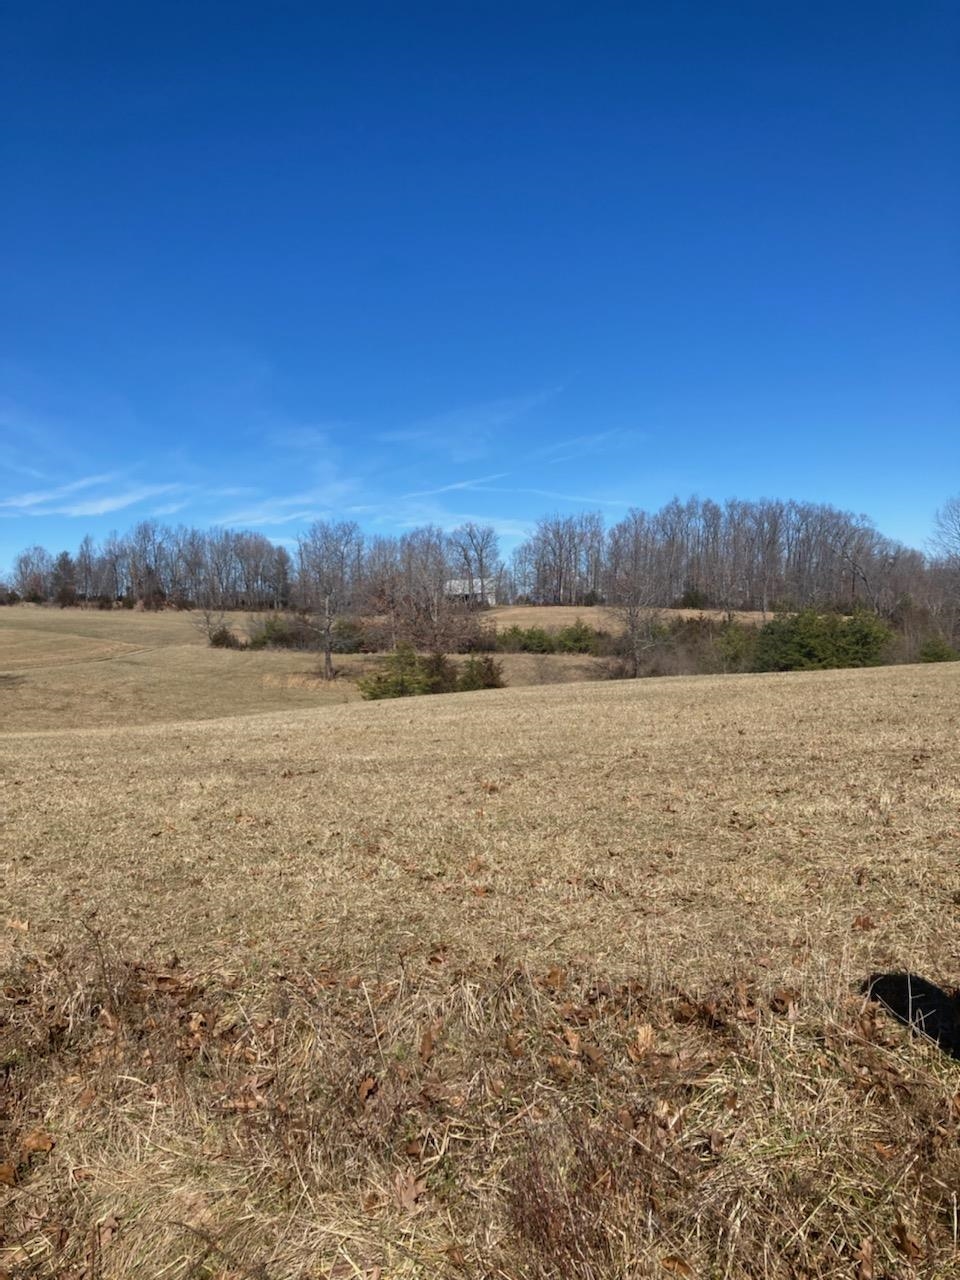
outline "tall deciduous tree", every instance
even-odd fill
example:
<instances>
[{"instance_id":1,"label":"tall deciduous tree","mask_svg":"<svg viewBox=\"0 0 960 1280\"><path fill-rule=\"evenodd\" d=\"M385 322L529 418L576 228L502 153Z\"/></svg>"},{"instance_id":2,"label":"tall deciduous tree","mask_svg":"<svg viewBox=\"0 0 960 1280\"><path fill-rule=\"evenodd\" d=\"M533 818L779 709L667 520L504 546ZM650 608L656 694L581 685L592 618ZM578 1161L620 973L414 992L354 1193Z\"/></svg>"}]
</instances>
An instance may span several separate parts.
<instances>
[{"instance_id":1,"label":"tall deciduous tree","mask_svg":"<svg viewBox=\"0 0 960 1280\"><path fill-rule=\"evenodd\" d=\"M310 611L321 638L324 657L324 679L331 680L335 677L332 656L335 622L354 602L359 587L364 539L356 522L338 522L316 521L298 543L301 598L305 608Z\"/></svg>"}]
</instances>

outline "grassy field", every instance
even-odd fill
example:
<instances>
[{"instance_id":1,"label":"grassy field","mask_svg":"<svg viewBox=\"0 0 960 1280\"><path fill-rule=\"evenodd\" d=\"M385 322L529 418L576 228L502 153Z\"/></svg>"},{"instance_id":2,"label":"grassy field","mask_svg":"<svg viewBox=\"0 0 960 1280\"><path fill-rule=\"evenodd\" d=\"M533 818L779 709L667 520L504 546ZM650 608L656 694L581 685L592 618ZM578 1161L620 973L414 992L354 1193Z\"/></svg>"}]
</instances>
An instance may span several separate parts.
<instances>
[{"instance_id":1,"label":"grassy field","mask_svg":"<svg viewBox=\"0 0 960 1280\"><path fill-rule=\"evenodd\" d=\"M33 730L199 720L256 712L335 705L360 699L353 679L378 667L378 658L365 655L339 655L335 661L341 677L331 686L318 677L321 661L317 654L279 651L241 652L211 649L191 613L58 609L22 606L0 609L0 708L6 730ZM511 686L551 684L599 677L601 663L587 656L502 654L505 681ZM229 625L243 638L256 615L228 614Z\"/></svg>"},{"instance_id":2,"label":"grassy field","mask_svg":"<svg viewBox=\"0 0 960 1280\"><path fill-rule=\"evenodd\" d=\"M555 685L379 703L331 701L265 667L259 691L193 661L260 662L260 656L211 652L177 615L163 615L164 640L139 615L89 615L89 631L64 630L64 661L5 630L0 686L0 1273L23 1277L305 1280L428 1276L544 1280L548 1277L945 1277L957 1275L960 1114L957 1065L862 1004L856 986L873 969L908 967L946 982L960 974L960 707L956 666ZM137 720L124 701L93 725L77 709L104 698L101 672L139 671L136 698L156 697ZM5 712L29 686L38 728Z\"/></svg>"}]
</instances>

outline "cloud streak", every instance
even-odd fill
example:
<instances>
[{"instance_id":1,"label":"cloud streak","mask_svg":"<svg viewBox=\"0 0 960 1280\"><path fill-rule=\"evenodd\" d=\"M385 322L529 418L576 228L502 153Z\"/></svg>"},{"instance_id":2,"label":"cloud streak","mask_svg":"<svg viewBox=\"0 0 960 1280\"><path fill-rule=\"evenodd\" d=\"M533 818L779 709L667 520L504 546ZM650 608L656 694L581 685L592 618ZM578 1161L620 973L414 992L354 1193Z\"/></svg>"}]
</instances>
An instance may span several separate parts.
<instances>
[{"instance_id":1,"label":"cloud streak","mask_svg":"<svg viewBox=\"0 0 960 1280\"><path fill-rule=\"evenodd\" d=\"M495 437L504 429L510 427L558 394L561 388L557 387L512 397L503 397L462 406L433 415L405 427L380 431L373 437L379 444L415 446L425 451L445 453L457 462L481 457L488 452Z\"/></svg>"},{"instance_id":2,"label":"cloud streak","mask_svg":"<svg viewBox=\"0 0 960 1280\"><path fill-rule=\"evenodd\" d=\"M180 486L172 484L144 486L119 493L93 498L65 506L45 508L41 511L31 511L30 514L41 515L58 515L71 517L100 516L130 507L154 497L177 490Z\"/></svg>"},{"instance_id":3,"label":"cloud streak","mask_svg":"<svg viewBox=\"0 0 960 1280\"><path fill-rule=\"evenodd\" d=\"M116 478L115 474L107 473L85 477L49 490L27 492L0 501L0 508L12 508L28 513L32 508L45 505L85 489L108 483Z\"/></svg>"},{"instance_id":4,"label":"cloud streak","mask_svg":"<svg viewBox=\"0 0 960 1280\"><path fill-rule=\"evenodd\" d=\"M406 493L400 496L402 500L432 496L460 490L470 490L477 489L495 480L504 478L510 474L505 472L483 477L455 482L434 488Z\"/></svg>"},{"instance_id":5,"label":"cloud streak","mask_svg":"<svg viewBox=\"0 0 960 1280\"><path fill-rule=\"evenodd\" d=\"M613 506L625 506L629 504L623 500L564 493L537 488L502 488L482 486L478 486L475 491L515 495L529 495L547 498L552 500L582 504Z\"/></svg>"},{"instance_id":6,"label":"cloud streak","mask_svg":"<svg viewBox=\"0 0 960 1280\"><path fill-rule=\"evenodd\" d=\"M548 464L566 462L582 457L608 453L615 449L623 449L635 446L647 438L647 433L634 429L623 429L617 428L599 432L587 433L557 441L538 447L530 451L528 457Z\"/></svg>"}]
</instances>

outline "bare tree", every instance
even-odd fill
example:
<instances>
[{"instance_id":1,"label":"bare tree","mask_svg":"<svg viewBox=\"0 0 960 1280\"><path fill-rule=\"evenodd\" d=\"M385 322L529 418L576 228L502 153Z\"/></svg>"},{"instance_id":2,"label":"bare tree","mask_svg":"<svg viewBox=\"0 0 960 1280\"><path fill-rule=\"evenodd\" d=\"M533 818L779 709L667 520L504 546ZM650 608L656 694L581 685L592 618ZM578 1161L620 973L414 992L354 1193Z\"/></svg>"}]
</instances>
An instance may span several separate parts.
<instances>
[{"instance_id":1,"label":"bare tree","mask_svg":"<svg viewBox=\"0 0 960 1280\"><path fill-rule=\"evenodd\" d=\"M455 616L465 611L465 605L451 598L447 586L452 577L448 541L442 530L435 526L426 526L409 531L399 541L399 564L401 584L400 627L405 639L432 652L446 652L451 642Z\"/></svg>"},{"instance_id":2,"label":"bare tree","mask_svg":"<svg viewBox=\"0 0 960 1280\"><path fill-rule=\"evenodd\" d=\"M656 547L650 522L644 512L634 510L611 530L608 539L608 576L607 580L608 606L622 625L626 646L627 673L632 678L639 676L644 655L656 642L661 617L656 609L656 586L651 570L655 564Z\"/></svg>"},{"instance_id":3,"label":"bare tree","mask_svg":"<svg viewBox=\"0 0 960 1280\"><path fill-rule=\"evenodd\" d=\"M492 525L479 525L471 521L460 526L453 531L449 538L453 570L468 583L467 595L471 604L490 603L495 596L494 582L500 571L500 562L497 535Z\"/></svg>"},{"instance_id":4,"label":"bare tree","mask_svg":"<svg viewBox=\"0 0 960 1280\"><path fill-rule=\"evenodd\" d=\"M302 602L316 620L314 624L321 637L324 657L323 675L325 680L333 680L335 673L332 659L335 622L353 602L360 579L363 542L361 532L355 522L336 522L316 521L299 541L299 575Z\"/></svg>"},{"instance_id":5,"label":"bare tree","mask_svg":"<svg viewBox=\"0 0 960 1280\"><path fill-rule=\"evenodd\" d=\"M21 598L30 601L43 601L50 597L54 564L52 556L45 548L35 545L25 550L18 555L14 563L14 581L16 589Z\"/></svg>"},{"instance_id":6,"label":"bare tree","mask_svg":"<svg viewBox=\"0 0 960 1280\"><path fill-rule=\"evenodd\" d=\"M934 520L934 536L932 540L934 550L945 559L960 562L960 495L956 495L947 500L943 507L936 512Z\"/></svg>"}]
</instances>

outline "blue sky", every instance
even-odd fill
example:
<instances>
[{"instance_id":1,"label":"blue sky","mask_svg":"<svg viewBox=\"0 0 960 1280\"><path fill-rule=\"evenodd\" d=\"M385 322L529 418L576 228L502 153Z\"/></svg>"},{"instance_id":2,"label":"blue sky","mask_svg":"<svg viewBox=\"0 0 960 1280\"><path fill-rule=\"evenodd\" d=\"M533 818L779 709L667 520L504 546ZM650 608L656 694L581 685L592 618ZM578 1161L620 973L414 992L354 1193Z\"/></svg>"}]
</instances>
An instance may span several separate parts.
<instances>
[{"instance_id":1,"label":"blue sky","mask_svg":"<svg viewBox=\"0 0 960 1280\"><path fill-rule=\"evenodd\" d=\"M642 4L427 3L51 3L4 6L0 77L0 278L0 569L31 542L56 551L144 519L253 527L280 541L318 517L354 518L373 533L473 518L496 525L508 549L538 515L590 507L615 520L631 506L657 507L674 495L807 498L869 514L887 534L921 546L937 506L960 488L960 9L951 1Z\"/></svg>"}]
</instances>

